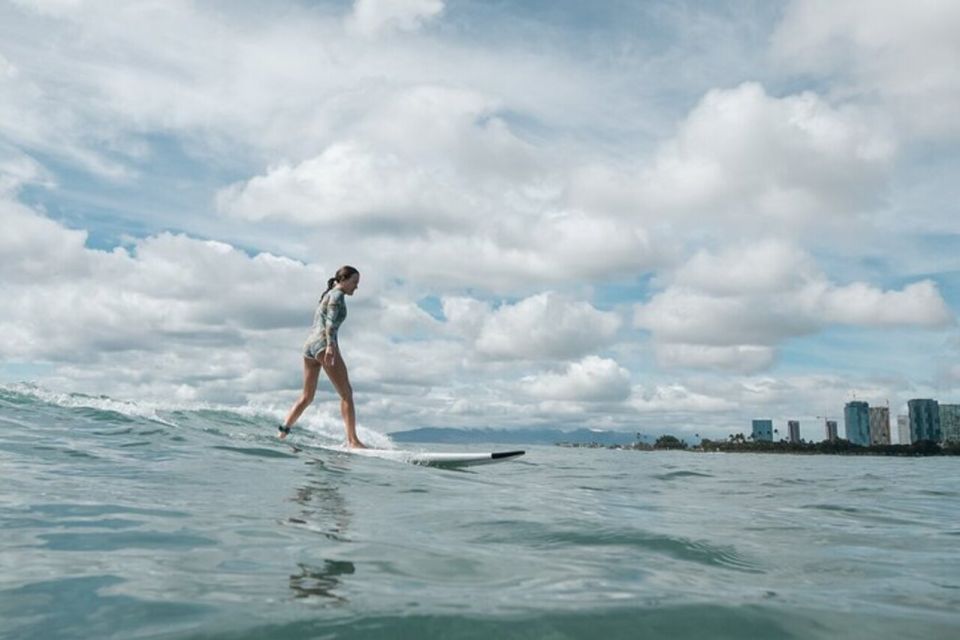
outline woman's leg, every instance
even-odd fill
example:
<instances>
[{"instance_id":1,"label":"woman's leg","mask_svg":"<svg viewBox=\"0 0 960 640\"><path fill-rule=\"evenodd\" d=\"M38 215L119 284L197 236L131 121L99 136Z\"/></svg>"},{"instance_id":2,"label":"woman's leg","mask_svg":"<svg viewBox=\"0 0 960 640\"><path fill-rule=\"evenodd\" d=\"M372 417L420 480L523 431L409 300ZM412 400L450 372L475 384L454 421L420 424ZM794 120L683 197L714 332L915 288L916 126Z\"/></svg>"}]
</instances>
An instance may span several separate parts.
<instances>
[{"instance_id":1,"label":"woman's leg","mask_svg":"<svg viewBox=\"0 0 960 640\"><path fill-rule=\"evenodd\" d=\"M304 375L302 395L291 408L284 422L284 426L289 428L297 421L303 412L312 402L314 398L318 382L319 373L321 369L321 365L317 360L303 357L304 369ZM280 433L279 438L285 438L286 434Z\"/></svg>"},{"instance_id":2,"label":"woman's leg","mask_svg":"<svg viewBox=\"0 0 960 640\"><path fill-rule=\"evenodd\" d=\"M341 399L341 413L344 421L348 444L353 447L366 448L356 435L356 428L355 407L350 383L346 366L338 350L333 365L328 365L325 360L322 366Z\"/></svg>"}]
</instances>

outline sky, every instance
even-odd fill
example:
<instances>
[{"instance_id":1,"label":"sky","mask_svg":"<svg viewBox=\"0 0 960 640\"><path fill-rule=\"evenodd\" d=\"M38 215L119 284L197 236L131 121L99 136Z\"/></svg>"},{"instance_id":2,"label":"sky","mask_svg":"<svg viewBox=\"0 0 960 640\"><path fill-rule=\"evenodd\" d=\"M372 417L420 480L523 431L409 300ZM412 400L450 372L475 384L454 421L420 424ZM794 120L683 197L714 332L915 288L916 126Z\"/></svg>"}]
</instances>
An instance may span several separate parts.
<instances>
[{"instance_id":1,"label":"sky","mask_svg":"<svg viewBox=\"0 0 960 640\"><path fill-rule=\"evenodd\" d=\"M383 433L426 426L469 428L575 427L716 437L749 430L752 418L800 419L803 438L822 439L822 419L842 417L844 403L856 398L904 414L908 398L927 397L960 404L960 180L960 3L931 0L648 1L502 0L373 0L300 2L0 0L0 382L172 406L231 406L283 411L298 397L302 378L301 348L326 279L346 263L363 274L340 337L363 428ZM314 425L339 425L336 397L327 384L304 419Z\"/></svg>"}]
</instances>

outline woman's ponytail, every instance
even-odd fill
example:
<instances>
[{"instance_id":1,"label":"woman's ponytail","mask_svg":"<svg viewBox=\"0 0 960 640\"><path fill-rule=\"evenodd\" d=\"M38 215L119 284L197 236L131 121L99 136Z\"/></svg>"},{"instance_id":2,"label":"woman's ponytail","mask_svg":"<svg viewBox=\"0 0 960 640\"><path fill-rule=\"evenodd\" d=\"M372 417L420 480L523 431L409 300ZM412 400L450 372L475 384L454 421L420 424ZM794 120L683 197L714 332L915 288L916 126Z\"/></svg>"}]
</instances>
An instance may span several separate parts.
<instances>
[{"instance_id":1,"label":"woman's ponytail","mask_svg":"<svg viewBox=\"0 0 960 640\"><path fill-rule=\"evenodd\" d=\"M321 302L323 297L331 290L332 290L337 283L348 279L359 271L355 268L346 264L336 272L335 276L329 279L327 283L328 285L326 290L321 297Z\"/></svg>"}]
</instances>

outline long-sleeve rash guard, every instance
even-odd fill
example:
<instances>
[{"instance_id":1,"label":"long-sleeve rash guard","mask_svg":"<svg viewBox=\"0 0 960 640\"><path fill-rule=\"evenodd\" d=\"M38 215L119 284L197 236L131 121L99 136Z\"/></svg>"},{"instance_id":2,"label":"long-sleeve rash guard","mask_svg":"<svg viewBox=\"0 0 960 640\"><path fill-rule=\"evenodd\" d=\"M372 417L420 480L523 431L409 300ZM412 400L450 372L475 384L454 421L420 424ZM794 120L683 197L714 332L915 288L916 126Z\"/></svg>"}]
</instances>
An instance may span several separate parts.
<instances>
[{"instance_id":1,"label":"long-sleeve rash guard","mask_svg":"<svg viewBox=\"0 0 960 640\"><path fill-rule=\"evenodd\" d=\"M343 291L335 287L323 295L314 314L313 324L309 335L304 345L304 356L314 358L330 344L337 345L337 331L346 318L347 314Z\"/></svg>"}]
</instances>

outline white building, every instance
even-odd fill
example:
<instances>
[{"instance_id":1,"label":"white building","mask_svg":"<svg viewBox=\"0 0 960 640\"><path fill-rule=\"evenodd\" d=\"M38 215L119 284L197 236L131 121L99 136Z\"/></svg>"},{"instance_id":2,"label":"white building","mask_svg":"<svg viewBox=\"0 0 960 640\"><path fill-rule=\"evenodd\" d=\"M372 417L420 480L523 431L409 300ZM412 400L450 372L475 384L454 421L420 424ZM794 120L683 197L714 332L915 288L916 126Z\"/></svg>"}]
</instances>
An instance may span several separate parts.
<instances>
[{"instance_id":1,"label":"white building","mask_svg":"<svg viewBox=\"0 0 960 640\"><path fill-rule=\"evenodd\" d=\"M869 407L869 423L870 445L887 445L891 443L890 434L890 420L888 407Z\"/></svg>"},{"instance_id":2,"label":"white building","mask_svg":"<svg viewBox=\"0 0 960 640\"><path fill-rule=\"evenodd\" d=\"M909 416L905 415L898 415L897 418L898 430L899 444L904 445L908 445L912 443L910 432Z\"/></svg>"}]
</instances>

